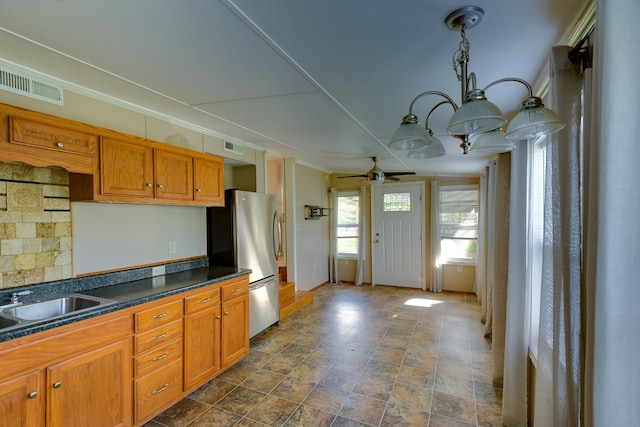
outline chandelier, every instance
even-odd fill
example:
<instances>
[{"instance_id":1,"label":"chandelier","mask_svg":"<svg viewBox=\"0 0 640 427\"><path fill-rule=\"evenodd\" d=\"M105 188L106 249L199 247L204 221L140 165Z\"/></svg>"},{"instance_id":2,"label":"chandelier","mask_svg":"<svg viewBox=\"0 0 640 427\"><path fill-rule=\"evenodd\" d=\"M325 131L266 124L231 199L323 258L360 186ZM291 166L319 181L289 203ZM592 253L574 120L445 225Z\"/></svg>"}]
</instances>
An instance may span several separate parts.
<instances>
[{"instance_id":1,"label":"chandelier","mask_svg":"<svg viewBox=\"0 0 640 427\"><path fill-rule=\"evenodd\" d=\"M468 6L454 11L447 16L445 23L450 30L459 31L462 39L453 57L454 70L461 85L462 102L459 107L451 97L441 91L427 91L419 94L411 102L408 114L403 117L401 125L394 133L388 145L390 149L407 151L407 158L433 158L445 155L444 146L429 127L428 121L432 112L442 105L450 104L454 111L447 127L447 132L452 136L462 141L460 145L465 155L471 152L506 152L515 149L514 140L526 140L557 131L566 126L555 112L545 107L539 97L534 96L531 85L520 78L505 78L494 81L482 89L476 88L476 75L468 70L470 43L465 34L465 30L473 27L480 23L484 15L484 10L476 6ZM505 132L501 129L508 122L497 106L487 100L485 93L490 87L503 82L515 82L526 86L528 95L521 104L520 112L511 120ZM420 125L418 118L412 111L416 100L428 95L435 95L445 98L433 107L427 115L424 126ZM469 137L479 136L472 144Z\"/></svg>"}]
</instances>

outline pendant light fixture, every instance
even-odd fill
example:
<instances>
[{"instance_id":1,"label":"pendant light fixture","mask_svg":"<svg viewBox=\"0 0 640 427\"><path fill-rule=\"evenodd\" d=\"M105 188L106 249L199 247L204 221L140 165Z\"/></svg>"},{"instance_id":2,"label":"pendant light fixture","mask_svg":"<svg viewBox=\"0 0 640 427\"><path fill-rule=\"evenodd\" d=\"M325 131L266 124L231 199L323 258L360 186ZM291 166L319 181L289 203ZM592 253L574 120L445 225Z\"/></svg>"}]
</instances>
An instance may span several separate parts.
<instances>
[{"instance_id":1,"label":"pendant light fixture","mask_svg":"<svg viewBox=\"0 0 640 427\"><path fill-rule=\"evenodd\" d=\"M444 147L440 150L438 144L442 145L428 126L428 117L435 109L444 104L450 104L454 111L447 127L447 132L462 141L460 145L465 155L471 151L480 152L503 152L510 151L516 146L510 141L530 139L562 129L565 125L555 112L544 107L540 98L533 95L531 84L519 78L505 78L494 81L481 90L477 87L475 74L468 71L470 44L464 31L479 24L484 16L484 10L476 6L468 6L454 11L447 16L445 23L450 30L459 31L462 39L453 57L454 68L461 85L462 101L459 107L452 98L440 91L427 91L416 96L411 102L408 113L403 119L400 126L393 135L388 145L391 149L408 151L408 157L417 158L427 158L444 156ZM487 99L485 92L495 84L513 82L523 84L527 90L527 98L522 102L520 111L507 126L506 133L500 129L508 122L498 107ZM435 95L446 98L429 111L426 127L422 127L413 111L414 104L419 99L428 95ZM471 149L472 145L469 136L480 135L473 144L478 144L478 149Z\"/></svg>"}]
</instances>

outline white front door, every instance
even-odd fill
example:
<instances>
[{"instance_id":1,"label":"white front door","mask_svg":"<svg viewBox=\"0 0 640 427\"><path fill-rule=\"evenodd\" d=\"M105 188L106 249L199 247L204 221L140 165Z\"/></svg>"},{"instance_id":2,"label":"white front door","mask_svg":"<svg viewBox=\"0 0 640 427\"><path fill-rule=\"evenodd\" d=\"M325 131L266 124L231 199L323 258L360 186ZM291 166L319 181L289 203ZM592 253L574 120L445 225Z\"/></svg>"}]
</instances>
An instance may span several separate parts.
<instances>
[{"instance_id":1,"label":"white front door","mask_svg":"<svg viewBox=\"0 0 640 427\"><path fill-rule=\"evenodd\" d=\"M374 285L378 284L425 289L426 283L423 272L424 246L423 242L424 212L424 183L420 182L410 183L372 185L372 234L373 274L372 281Z\"/></svg>"}]
</instances>

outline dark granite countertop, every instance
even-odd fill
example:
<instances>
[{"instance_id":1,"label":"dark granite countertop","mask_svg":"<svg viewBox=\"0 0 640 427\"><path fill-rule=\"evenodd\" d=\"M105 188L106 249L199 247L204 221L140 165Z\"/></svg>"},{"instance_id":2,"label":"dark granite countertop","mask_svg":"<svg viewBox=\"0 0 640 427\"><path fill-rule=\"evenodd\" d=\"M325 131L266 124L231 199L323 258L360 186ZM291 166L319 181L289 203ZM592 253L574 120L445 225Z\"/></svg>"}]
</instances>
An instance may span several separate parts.
<instances>
[{"instance_id":1,"label":"dark granite countertop","mask_svg":"<svg viewBox=\"0 0 640 427\"><path fill-rule=\"evenodd\" d=\"M56 319L27 324L21 327L4 330L0 329L0 342L6 341L72 323L148 302L233 278L249 274L250 270L227 267L206 266L197 268L146 278L84 289L70 289L73 292L114 300L117 303L98 307L92 310L76 314L72 314ZM65 287L61 286L60 294L67 293Z\"/></svg>"}]
</instances>

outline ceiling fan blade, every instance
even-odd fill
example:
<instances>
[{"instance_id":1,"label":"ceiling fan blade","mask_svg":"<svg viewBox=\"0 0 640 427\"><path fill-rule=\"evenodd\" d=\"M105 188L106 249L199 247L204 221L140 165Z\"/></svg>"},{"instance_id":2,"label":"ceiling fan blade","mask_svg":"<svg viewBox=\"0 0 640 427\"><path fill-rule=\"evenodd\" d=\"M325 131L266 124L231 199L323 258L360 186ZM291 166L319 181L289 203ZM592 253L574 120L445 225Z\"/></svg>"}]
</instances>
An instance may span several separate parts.
<instances>
[{"instance_id":1,"label":"ceiling fan blade","mask_svg":"<svg viewBox=\"0 0 640 427\"><path fill-rule=\"evenodd\" d=\"M385 180L395 181L399 181L400 179L394 176L389 176L385 174Z\"/></svg>"},{"instance_id":2,"label":"ceiling fan blade","mask_svg":"<svg viewBox=\"0 0 640 427\"><path fill-rule=\"evenodd\" d=\"M386 177L394 176L407 175L415 175L415 172L387 172L385 171L384 173Z\"/></svg>"},{"instance_id":3,"label":"ceiling fan blade","mask_svg":"<svg viewBox=\"0 0 640 427\"><path fill-rule=\"evenodd\" d=\"M358 175L342 176L337 177L339 178L354 178L358 177L365 178L368 176L365 174L360 174L362 175Z\"/></svg>"}]
</instances>

